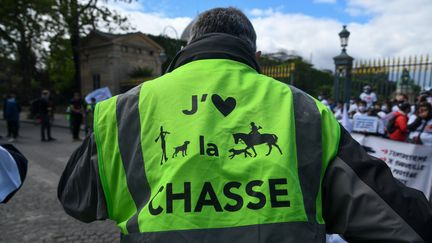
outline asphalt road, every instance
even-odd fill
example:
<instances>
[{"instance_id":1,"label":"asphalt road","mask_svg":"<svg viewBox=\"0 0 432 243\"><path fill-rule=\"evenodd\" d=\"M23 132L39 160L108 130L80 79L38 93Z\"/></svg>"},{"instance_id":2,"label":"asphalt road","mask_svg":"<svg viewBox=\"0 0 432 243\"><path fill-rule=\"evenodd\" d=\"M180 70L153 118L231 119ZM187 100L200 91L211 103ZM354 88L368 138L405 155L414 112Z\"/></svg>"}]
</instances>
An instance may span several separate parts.
<instances>
[{"instance_id":1,"label":"asphalt road","mask_svg":"<svg viewBox=\"0 0 432 243\"><path fill-rule=\"evenodd\" d=\"M88 224L77 221L65 213L57 199L57 185L62 172L70 155L81 143L72 141L72 137L67 128L53 128L52 135L58 141L46 143L40 142L40 131L38 126L26 123L21 123L20 136L13 144L22 152L29 161L28 174L23 186L7 204L0 204L0 242L11 243L32 242L119 242L119 232L113 222L108 221L96 222ZM4 136L6 131L5 122L0 121L0 135ZM8 143L7 138L1 138L0 143Z\"/></svg>"}]
</instances>

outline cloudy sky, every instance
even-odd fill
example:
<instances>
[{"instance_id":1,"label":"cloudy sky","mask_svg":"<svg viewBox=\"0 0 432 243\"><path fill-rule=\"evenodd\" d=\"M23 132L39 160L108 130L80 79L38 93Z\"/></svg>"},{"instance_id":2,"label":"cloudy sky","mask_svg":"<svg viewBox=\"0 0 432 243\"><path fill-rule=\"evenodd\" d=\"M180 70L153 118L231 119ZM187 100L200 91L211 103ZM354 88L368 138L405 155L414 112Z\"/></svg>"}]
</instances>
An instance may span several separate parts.
<instances>
[{"instance_id":1,"label":"cloudy sky","mask_svg":"<svg viewBox=\"0 0 432 243\"><path fill-rule=\"evenodd\" d=\"M223 6L234 6L244 11L251 20L256 30L258 37L257 42L258 48L264 52L274 52L280 50L295 51L319 68L333 68L333 62L332 57L339 54L340 50L338 34L345 23L351 33L348 49L348 53L358 60L385 57L398 57L428 54L432 56L432 0L264 0L248 0L228 1L224 0L200 1L184 0L180 1L168 0L139 0L129 4L112 1L108 3L111 8L128 17L133 27L138 31L157 35L164 33L174 38L181 35L182 31L195 16L209 8Z\"/></svg>"}]
</instances>

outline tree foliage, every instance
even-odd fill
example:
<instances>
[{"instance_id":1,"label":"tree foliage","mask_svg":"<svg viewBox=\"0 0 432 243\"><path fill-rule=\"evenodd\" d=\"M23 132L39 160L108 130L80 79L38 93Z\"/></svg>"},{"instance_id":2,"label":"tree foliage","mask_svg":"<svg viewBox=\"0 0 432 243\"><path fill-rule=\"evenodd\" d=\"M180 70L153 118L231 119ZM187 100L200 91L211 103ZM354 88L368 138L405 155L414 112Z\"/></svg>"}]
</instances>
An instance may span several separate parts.
<instances>
[{"instance_id":1,"label":"tree foliage","mask_svg":"<svg viewBox=\"0 0 432 243\"><path fill-rule=\"evenodd\" d=\"M49 15L51 10L52 0L29 1L21 0L2 0L0 11L0 57L13 60L13 67L16 72L20 74L20 87L30 87L35 78L37 65L42 55L45 50L43 44L46 39ZM22 93L27 94L28 89L24 89Z\"/></svg>"},{"instance_id":2,"label":"tree foliage","mask_svg":"<svg viewBox=\"0 0 432 243\"><path fill-rule=\"evenodd\" d=\"M285 60L280 60L268 58L267 54L260 57L259 62L261 66L268 66L287 65L288 67L294 64L294 70L291 75L287 78L276 78L280 81L285 83L290 84L316 97L322 94L329 96L333 95L332 94L332 89L334 80L333 75L330 71L319 70L313 67L313 65L305 61L300 57L296 57Z\"/></svg>"},{"instance_id":3,"label":"tree foliage","mask_svg":"<svg viewBox=\"0 0 432 243\"><path fill-rule=\"evenodd\" d=\"M186 41L183 40L173 39L166 36L161 35L157 36L151 35L147 35L154 41L164 48L165 52L165 60L163 60L162 67L162 71L165 71L168 67L170 63L174 58L178 51L180 51L182 47L186 46Z\"/></svg>"},{"instance_id":4,"label":"tree foliage","mask_svg":"<svg viewBox=\"0 0 432 243\"><path fill-rule=\"evenodd\" d=\"M74 84L73 85L74 71L74 66L71 47L68 39L58 37L52 39L50 45L50 52L45 61L46 67L50 80L50 85L53 89L58 90L63 92L69 90L71 95Z\"/></svg>"},{"instance_id":5,"label":"tree foliage","mask_svg":"<svg viewBox=\"0 0 432 243\"><path fill-rule=\"evenodd\" d=\"M55 6L54 8L57 15L53 18L57 24L58 28L56 32L61 36L68 36L71 53L74 66L73 87L76 91L80 92L81 74L81 69L80 50L81 44L80 40L82 36L88 34L91 30L104 29L112 32L114 28L122 30L130 29L126 18L121 16L104 5L98 0L89 0L85 1L73 0L55 0ZM125 0L126 2L130 2L130 0Z\"/></svg>"},{"instance_id":6,"label":"tree foliage","mask_svg":"<svg viewBox=\"0 0 432 243\"><path fill-rule=\"evenodd\" d=\"M15 73L20 77L18 84L6 85L7 89L12 89L14 85L27 88L20 91L21 95L26 96L31 93L31 89L48 88L43 86L47 85L51 88L61 91L70 90L80 90L80 39L92 30L101 29L107 31L123 31L130 28L125 17L121 16L107 7L108 0L39 0L35 1L21 0L1 0L0 15L0 56L2 67L6 64L7 68L0 70L0 77L8 77L6 71ZM16 79L3 78L3 82L17 82ZM133 0L122 0L127 3Z\"/></svg>"}]
</instances>

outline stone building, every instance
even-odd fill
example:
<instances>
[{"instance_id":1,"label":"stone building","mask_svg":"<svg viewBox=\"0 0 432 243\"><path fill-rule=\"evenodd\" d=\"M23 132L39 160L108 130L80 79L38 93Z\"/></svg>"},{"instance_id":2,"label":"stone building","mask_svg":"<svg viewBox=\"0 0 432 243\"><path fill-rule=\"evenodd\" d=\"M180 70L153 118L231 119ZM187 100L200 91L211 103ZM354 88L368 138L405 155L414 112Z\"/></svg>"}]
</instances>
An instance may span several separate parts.
<instances>
[{"instance_id":1,"label":"stone building","mask_svg":"<svg viewBox=\"0 0 432 243\"><path fill-rule=\"evenodd\" d=\"M152 79L161 75L162 71L161 66L163 60L161 60L164 55L164 49L146 35L140 32L124 34L111 34L93 30L90 34L82 39L80 54L81 60L81 93L85 95L98 88L108 86L114 96L115 95L124 92L144 81Z\"/></svg>"}]
</instances>

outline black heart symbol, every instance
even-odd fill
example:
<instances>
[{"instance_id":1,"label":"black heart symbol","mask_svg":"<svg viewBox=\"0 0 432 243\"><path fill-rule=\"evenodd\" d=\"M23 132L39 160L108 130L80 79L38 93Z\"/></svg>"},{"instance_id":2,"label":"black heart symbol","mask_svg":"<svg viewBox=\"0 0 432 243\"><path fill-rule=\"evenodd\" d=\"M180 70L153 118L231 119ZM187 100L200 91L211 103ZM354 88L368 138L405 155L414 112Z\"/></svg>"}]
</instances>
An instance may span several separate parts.
<instances>
[{"instance_id":1,"label":"black heart symbol","mask_svg":"<svg viewBox=\"0 0 432 243\"><path fill-rule=\"evenodd\" d=\"M212 101L213 103L216 107L225 117L231 113L234 109L236 105L236 101L233 97L229 97L225 100L222 99L219 95L215 94L213 94L212 97Z\"/></svg>"}]
</instances>

